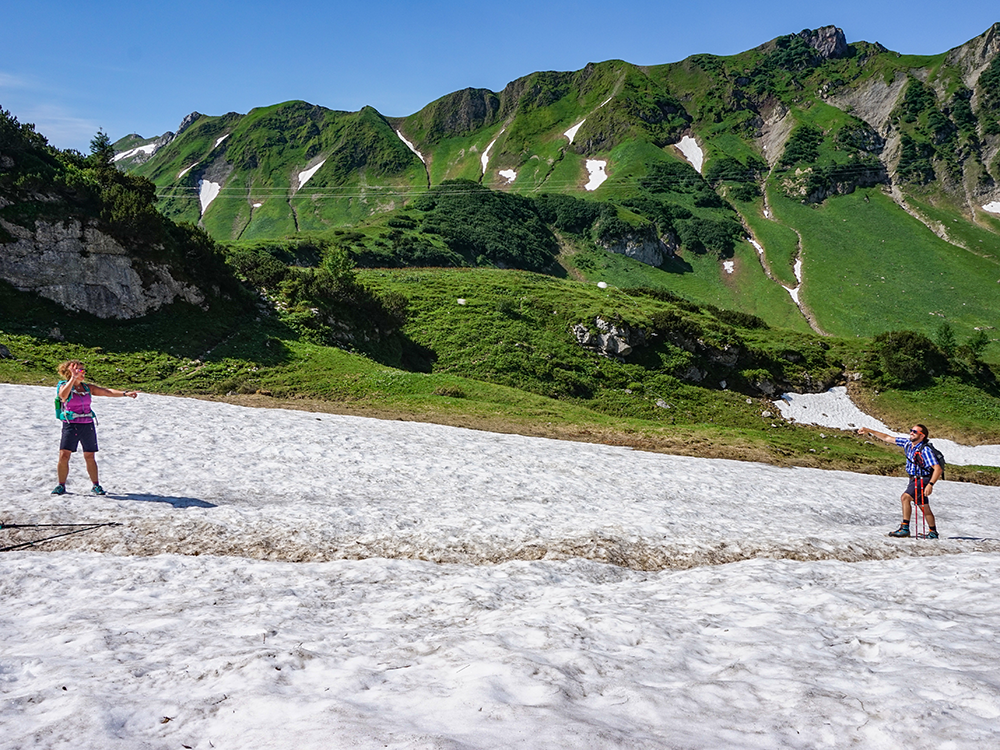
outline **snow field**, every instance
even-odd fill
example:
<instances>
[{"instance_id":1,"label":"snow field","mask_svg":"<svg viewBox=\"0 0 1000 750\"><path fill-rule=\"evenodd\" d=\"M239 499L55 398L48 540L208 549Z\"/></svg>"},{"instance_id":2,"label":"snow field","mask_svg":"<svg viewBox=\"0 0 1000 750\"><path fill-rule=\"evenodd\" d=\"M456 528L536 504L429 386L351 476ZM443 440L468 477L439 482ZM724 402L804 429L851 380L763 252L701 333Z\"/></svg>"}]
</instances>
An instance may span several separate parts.
<instances>
[{"instance_id":1,"label":"snow field","mask_svg":"<svg viewBox=\"0 0 1000 750\"><path fill-rule=\"evenodd\" d=\"M903 437L903 432L897 432L873 417L865 414L852 403L845 387L840 386L819 394L784 394L781 400L775 402L784 417L805 424L811 424L843 430L856 430L861 427L867 427L878 431ZM948 464L961 465L1000 466L1000 446L991 445L973 446L962 445L946 439L934 437L934 426L928 425L931 435L931 442L944 454Z\"/></svg>"},{"instance_id":2,"label":"snow field","mask_svg":"<svg viewBox=\"0 0 1000 750\"><path fill-rule=\"evenodd\" d=\"M421 424L282 410L257 410L206 401L141 394L138 399L96 399L105 498L90 497L80 455L72 460L68 496L51 496L59 426L51 413L51 388L0 385L0 416L18 435L0 466L0 519L7 523L113 520L122 523L1 555L0 717L6 741L19 748L295 747L492 748L504 747L665 748L988 747L1000 738L1000 670L994 657L1000 602L992 593L1000 566L1000 541L982 518L997 502L997 489L945 481L933 499L943 537L940 543L884 537L897 524L903 479L675 456ZM0 530L4 542L29 538L29 531Z\"/></svg>"}]
</instances>

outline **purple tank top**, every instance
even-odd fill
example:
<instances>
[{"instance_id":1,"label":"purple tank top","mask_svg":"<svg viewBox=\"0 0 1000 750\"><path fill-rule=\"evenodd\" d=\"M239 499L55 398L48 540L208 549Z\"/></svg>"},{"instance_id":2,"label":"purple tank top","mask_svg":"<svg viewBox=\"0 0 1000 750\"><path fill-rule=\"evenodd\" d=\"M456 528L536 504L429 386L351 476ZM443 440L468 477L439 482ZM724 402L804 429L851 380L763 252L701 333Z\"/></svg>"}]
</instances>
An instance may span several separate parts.
<instances>
[{"instance_id":1,"label":"purple tank top","mask_svg":"<svg viewBox=\"0 0 1000 750\"><path fill-rule=\"evenodd\" d=\"M63 404L64 411L68 411L82 415L89 415L91 411L91 396L90 392L80 393L74 390L71 394L71 397ZM89 416L81 416L70 420L74 423L92 423L93 419Z\"/></svg>"}]
</instances>

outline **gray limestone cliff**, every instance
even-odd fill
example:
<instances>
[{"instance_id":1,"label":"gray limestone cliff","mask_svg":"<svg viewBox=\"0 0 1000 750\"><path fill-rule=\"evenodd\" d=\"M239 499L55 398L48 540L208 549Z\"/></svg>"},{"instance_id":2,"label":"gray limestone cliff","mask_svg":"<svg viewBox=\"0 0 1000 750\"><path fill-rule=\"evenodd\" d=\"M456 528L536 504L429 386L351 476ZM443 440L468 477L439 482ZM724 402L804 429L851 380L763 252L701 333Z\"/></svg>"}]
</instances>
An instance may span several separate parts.
<instances>
[{"instance_id":1,"label":"gray limestone cliff","mask_svg":"<svg viewBox=\"0 0 1000 750\"><path fill-rule=\"evenodd\" d=\"M128 319L139 317L179 300L201 305L206 297L199 289L174 279L168 267L134 257L115 240L89 223L75 218L60 222L36 221L33 230L0 219L1 236L5 233L13 240L0 244L0 278L22 291L32 292L56 302L69 310L87 312L101 318Z\"/></svg>"}]
</instances>

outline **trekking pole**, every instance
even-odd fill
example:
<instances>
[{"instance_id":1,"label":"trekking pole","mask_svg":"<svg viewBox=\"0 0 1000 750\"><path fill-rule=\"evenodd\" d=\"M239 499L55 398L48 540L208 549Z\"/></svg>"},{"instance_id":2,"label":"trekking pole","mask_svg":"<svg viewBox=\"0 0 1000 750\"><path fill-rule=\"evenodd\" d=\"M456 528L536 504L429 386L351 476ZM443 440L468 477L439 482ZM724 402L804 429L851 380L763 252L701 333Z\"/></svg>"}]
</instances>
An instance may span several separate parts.
<instances>
[{"instance_id":1,"label":"trekking pole","mask_svg":"<svg viewBox=\"0 0 1000 750\"><path fill-rule=\"evenodd\" d=\"M917 504L914 510L915 514L919 514L919 518L915 524L916 538L924 538L926 532L925 525L926 527L925 514L923 510L927 502L925 494L925 487L924 476L919 476L919 496L924 505Z\"/></svg>"},{"instance_id":2,"label":"trekking pole","mask_svg":"<svg viewBox=\"0 0 1000 750\"><path fill-rule=\"evenodd\" d=\"M69 524L25 524L7 523L0 521L0 530L4 529L21 528L50 528L54 527L59 528L83 527L118 526L122 524L115 522L97 522Z\"/></svg>"},{"instance_id":3,"label":"trekking pole","mask_svg":"<svg viewBox=\"0 0 1000 750\"><path fill-rule=\"evenodd\" d=\"M115 522L107 522L105 523L83 524L39 524L35 525L31 524L16 524L4 525L3 528L51 527L55 526L72 528L71 530L39 539L8 546L0 548L0 552L4 552L33 546L46 541L103 527L119 526L123 524Z\"/></svg>"}]
</instances>

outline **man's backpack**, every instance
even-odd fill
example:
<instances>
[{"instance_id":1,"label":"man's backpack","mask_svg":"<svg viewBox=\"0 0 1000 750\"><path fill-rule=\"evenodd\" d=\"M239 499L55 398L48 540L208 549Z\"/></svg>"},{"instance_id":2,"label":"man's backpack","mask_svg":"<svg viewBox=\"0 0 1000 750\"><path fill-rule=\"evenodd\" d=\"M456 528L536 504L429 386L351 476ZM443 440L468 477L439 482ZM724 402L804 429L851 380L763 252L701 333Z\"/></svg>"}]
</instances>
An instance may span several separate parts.
<instances>
[{"instance_id":1,"label":"man's backpack","mask_svg":"<svg viewBox=\"0 0 1000 750\"><path fill-rule=\"evenodd\" d=\"M925 446L930 449L942 471L940 479L945 479L946 460L942 452L934 446L931 442L927 441ZM914 455L921 468L926 468L924 462L923 457L918 450Z\"/></svg>"}]
</instances>

